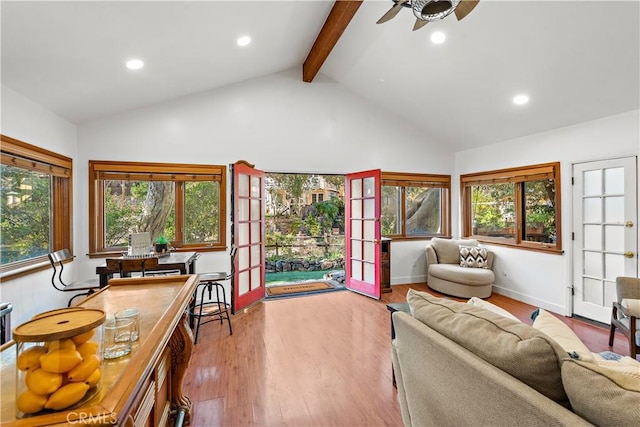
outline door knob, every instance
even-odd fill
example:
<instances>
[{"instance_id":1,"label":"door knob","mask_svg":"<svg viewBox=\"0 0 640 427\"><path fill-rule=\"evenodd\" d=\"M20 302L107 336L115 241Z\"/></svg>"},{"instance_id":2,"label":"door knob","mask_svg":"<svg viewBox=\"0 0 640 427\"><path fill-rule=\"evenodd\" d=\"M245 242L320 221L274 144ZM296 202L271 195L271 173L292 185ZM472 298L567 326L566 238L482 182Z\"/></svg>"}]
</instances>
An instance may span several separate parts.
<instances>
[{"instance_id":1,"label":"door knob","mask_svg":"<svg viewBox=\"0 0 640 427\"><path fill-rule=\"evenodd\" d=\"M628 251L623 254L623 255L628 258L633 258L635 254L631 251Z\"/></svg>"},{"instance_id":2,"label":"door knob","mask_svg":"<svg viewBox=\"0 0 640 427\"><path fill-rule=\"evenodd\" d=\"M625 227L633 227L634 224L633 221L626 221L625 223Z\"/></svg>"}]
</instances>

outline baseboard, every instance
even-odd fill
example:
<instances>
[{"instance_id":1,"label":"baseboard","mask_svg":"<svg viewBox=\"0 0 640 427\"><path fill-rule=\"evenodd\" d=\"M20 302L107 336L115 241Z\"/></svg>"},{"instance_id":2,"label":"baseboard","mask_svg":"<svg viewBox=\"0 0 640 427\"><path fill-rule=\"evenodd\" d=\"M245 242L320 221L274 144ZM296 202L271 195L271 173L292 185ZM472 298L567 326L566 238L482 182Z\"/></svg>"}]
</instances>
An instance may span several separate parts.
<instances>
[{"instance_id":1,"label":"baseboard","mask_svg":"<svg viewBox=\"0 0 640 427\"><path fill-rule=\"evenodd\" d=\"M537 307L559 314L564 315L565 311L565 306L557 304L541 299L505 288L495 285L493 287L493 292L528 304Z\"/></svg>"},{"instance_id":2,"label":"baseboard","mask_svg":"<svg viewBox=\"0 0 640 427\"><path fill-rule=\"evenodd\" d=\"M426 273L425 275L413 276L402 276L392 277L391 280L391 285L403 285L415 283L422 283L422 284L426 283L427 278Z\"/></svg>"}]
</instances>

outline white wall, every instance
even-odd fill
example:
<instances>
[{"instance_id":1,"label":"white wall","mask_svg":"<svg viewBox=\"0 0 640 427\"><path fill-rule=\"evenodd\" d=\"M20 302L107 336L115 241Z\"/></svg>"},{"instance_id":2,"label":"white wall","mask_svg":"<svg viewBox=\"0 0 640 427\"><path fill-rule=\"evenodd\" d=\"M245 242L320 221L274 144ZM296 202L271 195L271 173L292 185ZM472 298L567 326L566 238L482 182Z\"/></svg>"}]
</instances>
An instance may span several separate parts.
<instances>
[{"instance_id":1,"label":"white wall","mask_svg":"<svg viewBox=\"0 0 640 427\"><path fill-rule=\"evenodd\" d=\"M2 116L0 133L75 159L77 147L77 127L36 104L9 88L2 86L1 100ZM13 303L12 323L14 327L29 319L35 314L66 305L71 294L56 291L51 284L51 268L23 277L1 282L0 287L0 301ZM65 267L65 277L74 280L77 276L77 267L85 256L80 255L78 259ZM74 160L73 168L74 184L74 200L78 199L77 185L79 164ZM74 245L77 254L85 254L78 251L79 243L86 234L74 232ZM78 219L79 211L77 203L74 207L74 218Z\"/></svg>"},{"instance_id":2,"label":"white wall","mask_svg":"<svg viewBox=\"0 0 640 427\"><path fill-rule=\"evenodd\" d=\"M454 182L459 183L460 174L557 161L561 161L561 191L563 255L556 255L509 248L492 245L491 249L497 253L494 269L496 276L496 292L566 315L571 315L571 299L568 289L572 282L572 245L571 241L572 221L572 195L571 178L572 164L581 162L637 155L640 151L640 130L639 110L633 111L572 126L479 148L456 153ZM460 207L459 186L455 186L452 218L458 218L455 235L460 233Z\"/></svg>"},{"instance_id":3,"label":"white wall","mask_svg":"<svg viewBox=\"0 0 640 427\"><path fill-rule=\"evenodd\" d=\"M208 92L194 95L82 125L78 129L78 163L81 167L78 183L80 195L77 204L84 214L77 225L80 231L88 230L87 213L87 165L89 160L112 160L222 164L227 165L241 159L255 163L257 168L272 172L345 173L378 168L387 171L397 171L448 174L453 170L453 152L440 144L429 140L399 118L377 108L334 81L319 74L312 84L301 82L301 69L290 70ZM424 269L413 269L414 261L422 259L423 242L398 242L392 244L392 283L425 282ZM229 258L227 253L203 253L196 268L199 272L229 270ZM85 264L84 274L95 273L94 266L102 260L91 260ZM83 253L88 251L86 238L78 249Z\"/></svg>"}]
</instances>

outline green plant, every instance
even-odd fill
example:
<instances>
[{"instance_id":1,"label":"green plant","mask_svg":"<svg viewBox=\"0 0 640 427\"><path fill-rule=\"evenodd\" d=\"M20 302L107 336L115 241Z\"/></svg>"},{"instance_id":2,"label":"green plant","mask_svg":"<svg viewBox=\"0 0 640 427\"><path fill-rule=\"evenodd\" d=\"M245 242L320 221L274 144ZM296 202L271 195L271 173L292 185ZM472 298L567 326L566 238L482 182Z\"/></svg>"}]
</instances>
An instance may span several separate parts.
<instances>
[{"instance_id":1,"label":"green plant","mask_svg":"<svg viewBox=\"0 0 640 427\"><path fill-rule=\"evenodd\" d=\"M161 235L156 241L155 243L158 244L168 244L168 242L164 235Z\"/></svg>"}]
</instances>

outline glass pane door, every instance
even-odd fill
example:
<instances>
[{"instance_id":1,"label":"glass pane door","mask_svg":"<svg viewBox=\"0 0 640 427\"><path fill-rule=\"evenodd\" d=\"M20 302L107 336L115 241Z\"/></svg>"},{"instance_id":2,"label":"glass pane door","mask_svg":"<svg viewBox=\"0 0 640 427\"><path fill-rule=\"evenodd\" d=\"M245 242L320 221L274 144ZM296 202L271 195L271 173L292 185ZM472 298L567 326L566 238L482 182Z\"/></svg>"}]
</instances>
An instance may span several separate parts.
<instances>
[{"instance_id":1,"label":"glass pane door","mask_svg":"<svg viewBox=\"0 0 640 427\"><path fill-rule=\"evenodd\" d=\"M346 286L350 289L378 299L380 298L380 273L381 257L380 234L380 206L381 174L380 170L374 170L346 175L346 198L345 205L346 219L345 223L346 243Z\"/></svg>"},{"instance_id":2,"label":"glass pane door","mask_svg":"<svg viewBox=\"0 0 640 427\"><path fill-rule=\"evenodd\" d=\"M263 298L264 294L264 208L264 172L256 169L243 162L239 162L234 165L234 178L233 199L234 203L233 222L233 235L234 245L237 251L235 260L236 264L234 278L234 311L239 310Z\"/></svg>"}]
</instances>

